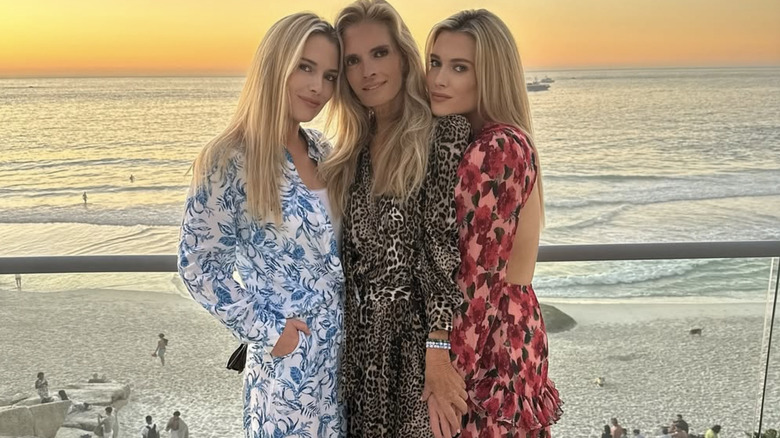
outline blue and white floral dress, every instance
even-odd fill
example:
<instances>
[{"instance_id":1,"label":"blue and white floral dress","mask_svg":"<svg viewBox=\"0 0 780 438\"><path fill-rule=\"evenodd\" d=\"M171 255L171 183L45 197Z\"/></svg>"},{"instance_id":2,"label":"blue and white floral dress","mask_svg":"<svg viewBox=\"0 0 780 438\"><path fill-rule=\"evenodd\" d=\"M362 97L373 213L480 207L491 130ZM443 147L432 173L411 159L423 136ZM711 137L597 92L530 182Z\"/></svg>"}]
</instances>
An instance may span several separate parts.
<instances>
[{"instance_id":1,"label":"blue and white floral dress","mask_svg":"<svg viewBox=\"0 0 780 438\"><path fill-rule=\"evenodd\" d=\"M179 272L192 297L228 328L240 341L249 344L244 380L244 428L246 438L276 437L327 438L343 436L344 418L338 396L338 373L342 338L344 277L335 232L326 206L301 180L288 152L281 187L282 224L254 220L247 212L244 155L236 151L223 172L213 172L208 185L191 189L187 199L179 246ZM269 353L278 340L289 317L306 321L312 335L300 332L298 347L287 356L273 357ZM317 131L305 130L310 158L320 163L330 148ZM233 278L234 270L238 272L244 287Z\"/></svg>"}]
</instances>

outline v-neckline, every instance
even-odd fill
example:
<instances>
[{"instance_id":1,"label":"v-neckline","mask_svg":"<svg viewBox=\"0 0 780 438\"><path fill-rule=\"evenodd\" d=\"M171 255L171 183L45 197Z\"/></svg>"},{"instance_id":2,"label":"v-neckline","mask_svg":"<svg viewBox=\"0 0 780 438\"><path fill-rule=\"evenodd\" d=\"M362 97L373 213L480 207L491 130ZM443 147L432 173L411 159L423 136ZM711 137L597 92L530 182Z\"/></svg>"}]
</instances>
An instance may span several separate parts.
<instances>
[{"instance_id":1,"label":"v-neckline","mask_svg":"<svg viewBox=\"0 0 780 438\"><path fill-rule=\"evenodd\" d=\"M295 176L303 187L305 187L310 193L314 194L314 191L327 189L326 185L320 188L310 188L304 181L287 146L284 147L286 157ZM311 151L311 144L307 135L303 129L299 128L298 132L304 143L306 150L306 157L314 162L316 168L320 164L316 157L312 156Z\"/></svg>"}]
</instances>

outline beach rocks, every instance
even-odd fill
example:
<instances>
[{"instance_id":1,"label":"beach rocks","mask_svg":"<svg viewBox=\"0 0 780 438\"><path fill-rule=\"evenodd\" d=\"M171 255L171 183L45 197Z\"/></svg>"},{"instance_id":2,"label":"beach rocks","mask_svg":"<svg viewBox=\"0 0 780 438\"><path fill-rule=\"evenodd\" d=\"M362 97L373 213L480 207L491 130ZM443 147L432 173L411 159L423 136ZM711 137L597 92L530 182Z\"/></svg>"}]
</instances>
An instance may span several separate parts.
<instances>
[{"instance_id":1,"label":"beach rocks","mask_svg":"<svg viewBox=\"0 0 780 438\"><path fill-rule=\"evenodd\" d=\"M88 437L91 438L98 438L94 433L79 429L70 428L62 427L58 432L55 438L84 438Z\"/></svg>"},{"instance_id":2,"label":"beach rocks","mask_svg":"<svg viewBox=\"0 0 780 438\"><path fill-rule=\"evenodd\" d=\"M103 414L105 406L112 406L116 415L128 402L131 392L131 385L114 382L90 383L71 385L64 388L70 400L45 403L41 403L37 395L27 394L19 394L0 398L0 402L10 404L0 408L0 438L7 436L11 437L52 438L82 438L87 435L93 436L92 431L97 427L97 414ZM69 413L72 403L76 403L73 410ZM84 402L90 406L84 411Z\"/></svg>"},{"instance_id":3,"label":"beach rocks","mask_svg":"<svg viewBox=\"0 0 780 438\"><path fill-rule=\"evenodd\" d=\"M540 304L542 313L544 320L546 329L548 333L555 333L564 332L574 328L577 324L575 320L567 314L552 305L544 304Z\"/></svg>"},{"instance_id":4,"label":"beach rocks","mask_svg":"<svg viewBox=\"0 0 780 438\"><path fill-rule=\"evenodd\" d=\"M78 429L82 431L93 431L97 425L97 414L103 414L104 412L103 408L97 407L92 407L85 411L77 412L73 412L68 415L62 425L63 428L69 428Z\"/></svg>"},{"instance_id":5,"label":"beach rocks","mask_svg":"<svg viewBox=\"0 0 780 438\"><path fill-rule=\"evenodd\" d=\"M12 395L0 396L0 407L15 405L19 402L35 395L36 394L32 392L26 393L17 393Z\"/></svg>"},{"instance_id":6,"label":"beach rocks","mask_svg":"<svg viewBox=\"0 0 780 438\"><path fill-rule=\"evenodd\" d=\"M34 435L41 438L55 438L58 430L63 423L71 405L71 401L58 401L28 407L32 414L33 420Z\"/></svg>"},{"instance_id":7,"label":"beach rocks","mask_svg":"<svg viewBox=\"0 0 780 438\"><path fill-rule=\"evenodd\" d=\"M70 385L65 387L68 397L72 400L79 402L87 402L91 405L102 406L113 406L115 410L119 410L126 405L131 393L131 385L114 382L108 382L106 383L90 383Z\"/></svg>"},{"instance_id":8,"label":"beach rocks","mask_svg":"<svg viewBox=\"0 0 780 438\"><path fill-rule=\"evenodd\" d=\"M29 407L39 405L41 404L41 400L39 396L37 394L33 395L28 393L28 397L22 400L16 402L13 406L17 407L21 407L24 406Z\"/></svg>"},{"instance_id":9,"label":"beach rocks","mask_svg":"<svg viewBox=\"0 0 780 438\"><path fill-rule=\"evenodd\" d=\"M64 420L71 403L70 401L61 401L29 406L16 406L3 408L0 411L0 434L14 436L19 436L32 435L41 438L55 438L57 432Z\"/></svg>"},{"instance_id":10,"label":"beach rocks","mask_svg":"<svg viewBox=\"0 0 780 438\"><path fill-rule=\"evenodd\" d=\"M33 417L28 407L5 407L0 409L0 436L18 436L33 435Z\"/></svg>"},{"instance_id":11,"label":"beach rocks","mask_svg":"<svg viewBox=\"0 0 780 438\"><path fill-rule=\"evenodd\" d=\"M132 390L131 385L114 382L92 383L69 385L65 389L70 399L76 401L81 406L86 402L90 407L86 410L75 410L69 414L63 423L62 428L57 438L69 438L74 437L79 438L88 433L92 433L97 426L97 414L104 414L104 408L111 405L114 409L114 413L118 419L120 409L127 405Z\"/></svg>"}]
</instances>

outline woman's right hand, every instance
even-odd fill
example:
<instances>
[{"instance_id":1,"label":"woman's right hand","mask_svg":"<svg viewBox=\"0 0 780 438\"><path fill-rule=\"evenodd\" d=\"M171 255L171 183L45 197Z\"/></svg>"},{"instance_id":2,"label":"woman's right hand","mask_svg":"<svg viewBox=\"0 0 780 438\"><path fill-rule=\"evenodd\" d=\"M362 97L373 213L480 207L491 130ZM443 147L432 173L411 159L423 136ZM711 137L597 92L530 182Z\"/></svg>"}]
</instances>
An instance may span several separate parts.
<instances>
[{"instance_id":1,"label":"woman's right hand","mask_svg":"<svg viewBox=\"0 0 780 438\"><path fill-rule=\"evenodd\" d=\"M297 319L287 319L285 327L271 353L272 356L277 357L285 356L293 352L297 348L299 338L298 333L300 331L308 335L311 333L305 322Z\"/></svg>"}]
</instances>

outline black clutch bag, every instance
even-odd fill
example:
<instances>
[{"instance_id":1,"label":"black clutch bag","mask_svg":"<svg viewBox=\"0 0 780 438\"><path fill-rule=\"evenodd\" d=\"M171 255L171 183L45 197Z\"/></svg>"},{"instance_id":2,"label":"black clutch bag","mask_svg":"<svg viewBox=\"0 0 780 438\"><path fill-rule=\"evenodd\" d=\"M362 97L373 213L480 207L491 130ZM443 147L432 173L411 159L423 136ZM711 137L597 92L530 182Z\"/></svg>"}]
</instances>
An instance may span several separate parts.
<instances>
[{"instance_id":1,"label":"black clutch bag","mask_svg":"<svg viewBox=\"0 0 780 438\"><path fill-rule=\"evenodd\" d=\"M231 355L227 362L226 367L229 370L234 370L240 373L244 370L246 362L247 344L241 344Z\"/></svg>"}]
</instances>

